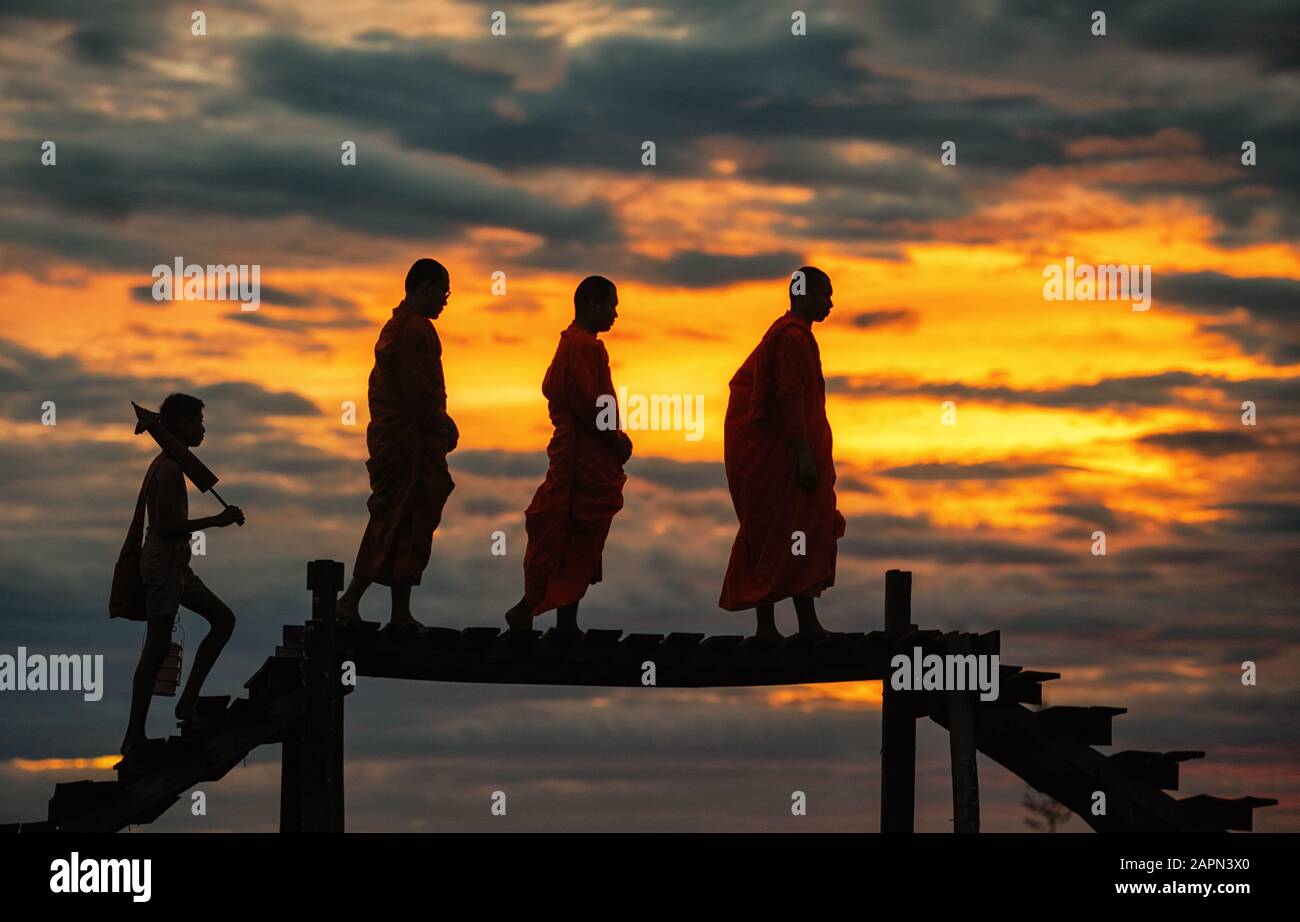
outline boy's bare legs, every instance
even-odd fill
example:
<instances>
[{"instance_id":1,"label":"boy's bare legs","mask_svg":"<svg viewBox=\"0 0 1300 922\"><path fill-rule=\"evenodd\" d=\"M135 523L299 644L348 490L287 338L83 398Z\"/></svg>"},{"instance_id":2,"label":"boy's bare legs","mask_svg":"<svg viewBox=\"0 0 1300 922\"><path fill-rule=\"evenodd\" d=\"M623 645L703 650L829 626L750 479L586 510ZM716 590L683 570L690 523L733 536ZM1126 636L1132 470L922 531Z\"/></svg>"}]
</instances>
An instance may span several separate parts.
<instances>
[{"instance_id":1,"label":"boy's bare legs","mask_svg":"<svg viewBox=\"0 0 1300 922\"><path fill-rule=\"evenodd\" d=\"M183 601L184 605L208 621L209 630L197 649L190 674L175 709L175 717L182 722L189 718L197 701L202 685L225 645L233 634L236 619L233 613L212 591L206 591L194 598L186 597Z\"/></svg>"},{"instance_id":2,"label":"boy's bare legs","mask_svg":"<svg viewBox=\"0 0 1300 922\"><path fill-rule=\"evenodd\" d=\"M781 640L782 636L776 628L774 614L774 605L769 603L756 606L756 630L755 635L756 639L768 641Z\"/></svg>"},{"instance_id":3,"label":"boy's bare legs","mask_svg":"<svg viewBox=\"0 0 1300 922\"><path fill-rule=\"evenodd\" d=\"M133 678L130 717L128 727L120 751L125 756L130 748L146 739L145 727L156 678L169 644L174 616L173 618L159 617L148 620L145 643Z\"/></svg>"},{"instance_id":4,"label":"boy's bare legs","mask_svg":"<svg viewBox=\"0 0 1300 922\"><path fill-rule=\"evenodd\" d=\"M798 621L798 632L802 635L816 635L829 633L819 621L815 609L814 597L810 596L800 596L796 595L793 599Z\"/></svg>"}]
</instances>

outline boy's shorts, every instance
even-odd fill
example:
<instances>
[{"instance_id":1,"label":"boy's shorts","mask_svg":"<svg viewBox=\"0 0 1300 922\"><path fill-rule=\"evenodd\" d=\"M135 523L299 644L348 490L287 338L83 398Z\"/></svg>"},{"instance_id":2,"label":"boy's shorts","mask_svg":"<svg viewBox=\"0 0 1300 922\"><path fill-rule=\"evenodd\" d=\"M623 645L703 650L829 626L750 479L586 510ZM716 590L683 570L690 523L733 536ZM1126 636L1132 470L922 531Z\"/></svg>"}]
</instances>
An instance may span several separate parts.
<instances>
[{"instance_id":1,"label":"boy's shorts","mask_svg":"<svg viewBox=\"0 0 1300 922\"><path fill-rule=\"evenodd\" d=\"M145 587L147 619L175 617L181 604L192 611L213 610L213 603L221 603L189 566L191 552L188 542L167 545L146 543L141 553L140 572Z\"/></svg>"}]
</instances>

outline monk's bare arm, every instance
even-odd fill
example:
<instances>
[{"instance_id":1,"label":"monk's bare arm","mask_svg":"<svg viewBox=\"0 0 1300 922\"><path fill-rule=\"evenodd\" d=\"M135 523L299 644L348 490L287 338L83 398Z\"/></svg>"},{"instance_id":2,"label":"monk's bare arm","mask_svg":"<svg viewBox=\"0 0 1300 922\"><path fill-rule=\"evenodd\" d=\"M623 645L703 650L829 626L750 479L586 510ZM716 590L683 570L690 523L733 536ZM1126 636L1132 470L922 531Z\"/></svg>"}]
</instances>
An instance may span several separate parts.
<instances>
[{"instance_id":1,"label":"monk's bare arm","mask_svg":"<svg viewBox=\"0 0 1300 922\"><path fill-rule=\"evenodd\" d=\"M161 537L166 539L187 538L192 532L228 524L225 514L194 519L186 519L183 514L185 490L183 475L177 466L164 463L155 474L155 499L158 504L155 513L155 528Z\"/></svg>"}]
</instances>

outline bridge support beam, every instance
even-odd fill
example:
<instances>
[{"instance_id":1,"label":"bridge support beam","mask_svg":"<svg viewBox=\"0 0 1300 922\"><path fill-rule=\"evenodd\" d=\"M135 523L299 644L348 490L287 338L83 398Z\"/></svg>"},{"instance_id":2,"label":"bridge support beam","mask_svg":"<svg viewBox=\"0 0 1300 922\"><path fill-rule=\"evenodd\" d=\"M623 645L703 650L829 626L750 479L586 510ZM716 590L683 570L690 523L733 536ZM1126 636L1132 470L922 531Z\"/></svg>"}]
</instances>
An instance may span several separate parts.
<instances>
[{"instance_id":1,"label":"bridge support beam","mask_svg":"<svg viewBox=\"0 0 1300 922\"><path fill-rule=\"evenodd\" d=\"M280 804L280 833L298 833L302 831L302 796L301 792L302 780L302 744L303 722L299 720L287 730L282 745Z\"/></svg>"},{"instance_id":2,"label":"bridge support beam","mask_svg":"<svg viewBox=\"0 0 1300 922\"><path fill-rule=\"evenodd\" d=\"M910 693L892 690L888 674L883 683L881 769L881 833L912 833L914 829L916 737L916 720ZM885 613L885 632L900 637L912 630L910 614L911 571L891 570L886 572Z\"/></svg>"},{"instance_id":3,"label":"bridge support beam","mask_svg":"<svg viewBox=\"0 0 1300 922\"><path fill-rule=\"evenodd\" d=\"M976 716L974 696L977 692L952 690L948 692L947 700L953 795L953 809L954 833L979 833L980 823L979 790L976 757ZM973 653L972 634L960 633L952 637L948 645L948 654L965 656Z\"/></svg>"},{"instance_id":4,"label":"bridge support beam","mask_svg":"<svg viewBox=\"0 0 1300 922\"><path fill-rule=\"evenodd\" d=\"M329 560L314 560L308 564L308 587L312 592L312 619L307 623L304 635L303 679L306 694L303 725L297 754L292 753L295 743L287 746L286 757L299 760L298 814L303 832L344 832L344 775L343 740L344 712L340 649L340 626L336 618L337 595L343 588L343 563Z\"/></svg>"}]
</instances>

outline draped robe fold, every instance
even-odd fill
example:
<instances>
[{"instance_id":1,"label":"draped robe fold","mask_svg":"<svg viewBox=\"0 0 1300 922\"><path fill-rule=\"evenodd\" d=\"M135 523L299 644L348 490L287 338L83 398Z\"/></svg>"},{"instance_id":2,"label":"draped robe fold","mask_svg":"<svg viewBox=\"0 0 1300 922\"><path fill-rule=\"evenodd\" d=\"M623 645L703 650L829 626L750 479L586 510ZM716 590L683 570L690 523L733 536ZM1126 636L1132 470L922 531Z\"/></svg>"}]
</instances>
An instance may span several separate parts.
<instances>
[{"instance_id":1,"label":"draped robe fold","mask_svg":"<svg viewBox=\"0 0 1300 922\"><path fill-rule=\"evenodd\" d=\"M817 595L834 584L837 540L845 533L845 520L836 507L832 436L825 409L825 387L818 347L809 322L791 311L776 320L730 381L730 393L724 428L724 460L728 484L739 523L719 601L724 610L739 611L798 595ZM811 493L801 489L797 454L792 436L800 434L807 438L819 476L818 486Z\"/></svg>"},{"instance_id":2,"label":"draped robe fold","mask_svg":"<svg viewBox=\"0 0 1300 922\"><path fill-rule=\"evenodd\" d=\"M448 416L441 345L432 322L403 303L396 308L382 330L375 347L375 363L368 382L370 419L366 434L369 457L367 464L371 493L367 503L370 517L355 560L354 575L386 586L398 581L418 585L431 553L432 538L454 484L447 466L447 454L455 445L454 425Z\"/></svg>"}]
</instances>

